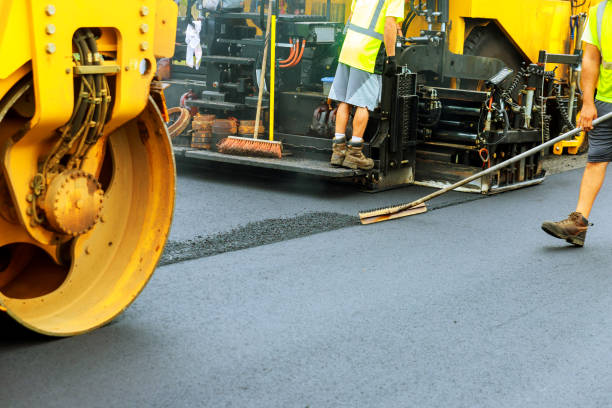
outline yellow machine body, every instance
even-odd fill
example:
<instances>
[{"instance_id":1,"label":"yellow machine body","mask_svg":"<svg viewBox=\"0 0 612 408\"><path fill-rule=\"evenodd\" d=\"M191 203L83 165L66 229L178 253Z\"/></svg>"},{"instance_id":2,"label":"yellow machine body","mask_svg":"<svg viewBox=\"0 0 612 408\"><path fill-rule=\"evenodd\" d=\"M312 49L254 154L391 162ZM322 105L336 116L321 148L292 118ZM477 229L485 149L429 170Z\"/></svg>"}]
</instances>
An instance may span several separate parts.
<instances>
[{"instance_id":1,"label":"yellow machine body","mask_svg":"<svg viewBox=\"0 0 612 408\"><path fill-rule=\"evenodd\" d=\"M70 0L0 0L0 119L0 307L25 326L48 335L66 336L86 332L111 320L133 301L149 279L161 254L170 227L174 201L175 170L170 142L159 108L150 94L157 58L170 56L174 53L177 7L172 0L77 2ZM73 143L59 158L54 170L47 174L45 167L62 142L62 135L69 134L68 123L78 115L76 101L87 97L76 85L80 78L89 78L91 82L108 84L97 96L89 98L92 115L104 101L109 110L104 120L84 124L83 133L76 133ZM73 41L79 30L86 30L95 40L97 50L79 55ZM85 56L92 65L85 66ZM85 138L96 133L96 139Z\"/></svg>"},{"instance_id":2,"label":"yellow machine body","mask_svg":"<svg viewBox=\"0 0 612 408\"><path fill-rule=\"evenodd\" d=\"M576 31L573 41L570 37L570 16L586 13L590 7L597 4L600 0L587 0L577 7L572 8L570 0L502 0L498 1L480 0L450 0L449 11L450 26L448 43L449 51L458 54L463 54L466 40L475 27L491 24L495 24L503 33L509 42L522 56L526 62L537 63L541 49L553 54L570 54L582 46L577 40L582 36ZM332 0L330 14L334 21L346 21L350 14L350 7L352 0ZM559 155L565 152L576 155L585 139L584 133L574 139L557 143L553 148L553 153ZM326 14L327 0L306 0L306 14ZM408 37L416 37L420 35L421 30L428 30L428 25L424 18L417 17L404 35ZM569 74L567 67L560 67L557 72L559 78L567 79ZM406 15L410 11L408 2L405 3ZM551 71L556 66L549 64L546 69ZM416 4L416 0L409 0Z\"/></svg>"},{"instance_id":3,"label":"yellow machine body","mask_svg":"<svg viewBox=\"0 0 612 408\"><path fill-rule=\"evenodd\" d=\"M459 54L463 53L464 42L473 27L494 22L498 25L517 48L532 62L537 62L539 50L546 50L551 53L569 53L571 45L569 27L569 20L572 13L571 2L567 0L502 0L498 1L478 0L451 0L449 9L451 25L449 44L450 51ZM350 14L350 7L353 0L332 0L330 13L332 20L346 22ZM327 0L307 0L305 4L305 14L312 14L325 15ZM404 36L418 36L421 30L427 29L427 22L421 18L417 18ZM597 4L599 0L587 0L581 6L574 8L573 13L586 13L591 5ZM405 6L406 15L410 12L408 0Z\"/></svg>"},{"instance_id":4,"label":"yellow machine body","mask_svg":"<svg viewBox=\"0 0 612 408\"><path fill-rule=\"evenodd\" d=\"M493 22L501 29L512 43L524 56L530 62L537 63L539 52L545 50L550 53L569 53L573 51L570 36L569 20L572 14L571 3L567 0L520 0L508 1L504 0L495 2L483 0L451 0L449 9L452 28L449 35L449 50L454 53L463 54L465 40L475 26L486 24ZM418 19L410 28L406 36L418 36L420 31L427 28L427 22ZM587 1L581 8L574 9L574 13L586 12L591 1Z\"/></svg>"},{"instance_id":5,"label":"yellow machine body","mask_svg":"<svg viewBox=\"0 0 612 408\"><path fill-rule=\"evenodd\" d=\"M569 0L529 0L499 1L495 2L484 0L452 0L449 7L451 26L449 37L449 51L458 54L463 54L465 42L474 27L489 24L496 24L516 50L520 52L526 61L537 64L541 49L553 54L570 54L582 46L576 39L581 38L581 33L576 32L574 40L571 39L569 22L572 15L587 13L590 6L598 3L598 0L588 0L573 9ZM586 134L582 133L572 140L562 141L553 146L553 154L560 155L565 151L570 154L577 154L585 139ZM406 36L418 36L421 30L427 29L427 23L422 19L411 26ZM567 79L570 74L567 67L559 67L557 74L559 78ZM548 63L547 70L555 69L554 65Z\"/></svg>"}]
</instances>

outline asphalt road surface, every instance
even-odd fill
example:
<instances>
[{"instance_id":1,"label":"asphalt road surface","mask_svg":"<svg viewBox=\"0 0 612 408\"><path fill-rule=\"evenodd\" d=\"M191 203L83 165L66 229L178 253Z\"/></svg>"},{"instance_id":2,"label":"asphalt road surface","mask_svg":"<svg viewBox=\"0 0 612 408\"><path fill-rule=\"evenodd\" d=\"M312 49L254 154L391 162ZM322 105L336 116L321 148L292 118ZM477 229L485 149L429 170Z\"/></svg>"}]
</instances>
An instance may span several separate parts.
<instances>
[{"instance_id":1,"label":"asphalt road surface","mask_svg":"<svg viewBox=\"0 0 612 408\"><path fill-rule=\"evenodd\" d=\"M574 207L580 170L550 176L542 185L487 198L461 193L450 194L431 203L429 213L365 227L356 224L357 210L410 201L430 190L413 186L374 195L308 178L284 177L279 179L183 167L179 181L175 222L164 262L140 297L119 319L91 334L68 339L47 339L26 332L5 318L0 321L0 407L551 407L612 407L612 220L609 209L612 204L612 191L605 187L593 212L586 247L579 250L544 234L539 225L545 219L563 219Z\"/></svg>"}]
</instances>

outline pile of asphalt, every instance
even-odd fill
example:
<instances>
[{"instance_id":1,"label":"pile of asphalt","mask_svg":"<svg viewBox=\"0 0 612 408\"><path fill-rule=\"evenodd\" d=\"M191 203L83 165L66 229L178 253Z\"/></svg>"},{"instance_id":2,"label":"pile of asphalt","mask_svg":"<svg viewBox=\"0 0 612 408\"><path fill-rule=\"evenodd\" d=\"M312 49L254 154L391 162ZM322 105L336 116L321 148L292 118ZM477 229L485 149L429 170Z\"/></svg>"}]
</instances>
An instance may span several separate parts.
<instances>
[{"instance_id":1,"label":"pile of asphalt","mask_svg":"<svg viewBox=\"0 0 612 408\"><path fill-rule=\"evenodd\" d=\"M288 240L339 229L359 224L359 217L331 212L311 212L289 218L278 218L252 222L230 231L205 237L197 236L193 239L182 241L168 241L161 259L159 265L166 265L215 255Z\"/></svg>"}]
</instances>

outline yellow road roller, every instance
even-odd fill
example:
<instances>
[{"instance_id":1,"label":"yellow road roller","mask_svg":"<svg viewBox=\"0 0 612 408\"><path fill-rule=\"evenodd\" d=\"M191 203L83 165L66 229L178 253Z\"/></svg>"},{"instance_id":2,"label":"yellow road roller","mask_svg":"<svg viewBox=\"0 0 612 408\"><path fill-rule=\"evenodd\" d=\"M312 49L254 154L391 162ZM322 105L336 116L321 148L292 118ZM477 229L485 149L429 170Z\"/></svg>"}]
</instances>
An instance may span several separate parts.
<instances>
[{"instance_id":1,"label":"yellow road roller","mask_svg":"<svg viewBox=\"0 0 612 408\"><path fill-rule=\"evenodd\" d=\"M161 255L170 228L174 202L175 168L171 146L162 114L165 108L154 82L156 58L173 56L178 6L171 0L101 1L47 0L0 0L0 175L0 309L31 330L53 336L71 336L92 330L112 320L136 298L150 278Z\"/></svg>"}]
</instances>

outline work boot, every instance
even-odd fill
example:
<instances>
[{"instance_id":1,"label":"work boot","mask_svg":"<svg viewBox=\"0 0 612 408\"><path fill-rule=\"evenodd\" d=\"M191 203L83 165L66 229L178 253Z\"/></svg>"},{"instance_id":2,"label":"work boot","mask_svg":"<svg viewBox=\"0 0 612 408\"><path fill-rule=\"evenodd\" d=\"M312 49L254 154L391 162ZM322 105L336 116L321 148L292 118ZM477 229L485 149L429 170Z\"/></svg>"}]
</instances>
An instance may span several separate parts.
<instances>
[{"instance_id":1,"label":"work boot","mask_svg":"<svg viewBox=\"0 0 612 408\"><path fill-rule=\"evenodd\" d=\"M337 141L334 139L332 149L332 154L330 162L332 166L341 166L345 158L347 146L346 145L346 139L344 138Z\"/></svg>"},{"instance_id":2,"label":"work boot","mask_svg":"<svg viewBox=\"0 0 612 408\"><path fill-rule=\"evenodd\" d=\"M342 164L343 167L354 169L370 170L374 167L374 163L372 159L368 158L362 153L363 143L355 144L349 142L345 158Z\"/></svg>"},{"instance_id":3,"label":"work boot","mask_svg":"<svg viewBox=\"0 0 612 408\"><path fill-rule=\"evenodd\" d=\"M544 222L541 227L547 233L557 238L566 240L567 242L580 247L584 246L586 234L589 224L587 219L579 212L572 212L567 219L557 222Z\"/></svg>"}]
</instances>

